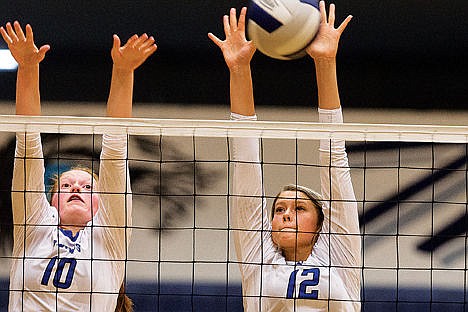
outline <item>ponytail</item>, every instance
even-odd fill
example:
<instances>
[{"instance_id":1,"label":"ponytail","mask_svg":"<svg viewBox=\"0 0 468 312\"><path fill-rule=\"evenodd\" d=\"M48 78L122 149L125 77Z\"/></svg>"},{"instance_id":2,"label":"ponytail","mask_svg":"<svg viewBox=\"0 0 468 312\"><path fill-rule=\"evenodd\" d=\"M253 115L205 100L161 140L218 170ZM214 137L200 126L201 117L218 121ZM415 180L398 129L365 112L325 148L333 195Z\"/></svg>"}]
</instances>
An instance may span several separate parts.
<instances>
[{"instance_id":1,"label":"ponytail","mask_svg":"<svg viewBox=\"0 0 468 312\"><path fill-rule=\"evenodd\" d=\"M115 312L133 312L133 303L131 299L125 294L125 286L123 282L120 288L116 307Z\"/></svg>"}]
</instances>

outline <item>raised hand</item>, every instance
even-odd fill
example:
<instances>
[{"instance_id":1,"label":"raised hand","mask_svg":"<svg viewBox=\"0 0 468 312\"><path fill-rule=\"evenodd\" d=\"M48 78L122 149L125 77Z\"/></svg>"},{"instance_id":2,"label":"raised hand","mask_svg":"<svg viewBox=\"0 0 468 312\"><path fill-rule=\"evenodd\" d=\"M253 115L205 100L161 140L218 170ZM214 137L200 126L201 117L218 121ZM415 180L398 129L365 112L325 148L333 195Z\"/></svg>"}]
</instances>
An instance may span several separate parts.
<instances>
[{"instance_id":1,"label":"raised hand","mask_svg":"<svg viewBox=\"0 0 468 312\"><path fill-rule=\"evenodd\" d=\"M237 20L235 8L230 8L230 16L224 15L223 18L224 32L226 37L225 41L220 39L211 33L207 36L221 49L226 63L230 70L236 67L236 66L249 65L252 58L256 50L256 48L252 41L247 41L245 34L245 30L246 14L247 8L243 7L240 13L239 20Z\"/></svg>"},{"instance_id":2,"label":"raised hand","mask_svg":"<svg viewBox=\"0 0 468 312\"><path fill-rule=\"evenodd\" d=\"M146 34L140 35L142 36L134 35L129 39L124 46L121 46L120 38L116 35L113 36L113 46L111 51L111 55L113 60L114 66L119 69L130 70L132 71L139 67L145 60L157 50L157 46L153 37Z\"/></svg>"},{"instance_id":3,"label":"raised hand","mask_svg":"<svg viewBox=\"0 0 468 312\"><path fill-rule=\"evenodd\" d=\"M320 26L317 35L307 49L307 53L314 59L325 58L332 58L336 57L340 37L353 17L349 14L344 21L340 24L338 28L335 28L335 4L330 4L328 19L324 1L320 1L319 5L321 18Z\"/></svg>"},{"instance_id":4,"label":"raised hand","mask_svg":"<svg viewBox=\"0 0 468 312\"><path fill-rule=\"evenodd\" d=\"M0 33L7 44L12 55L20 67L21 66L31 66L39 64L45 57L46 52L50 49L50 45L44 45L39 48L37 48L34 42L34 38L32 28L29 24L26 25L24 33L19 22L15 21L12 27L11 23L7 23L5 27L0 27Z\"/></svg>"}]
</instances>

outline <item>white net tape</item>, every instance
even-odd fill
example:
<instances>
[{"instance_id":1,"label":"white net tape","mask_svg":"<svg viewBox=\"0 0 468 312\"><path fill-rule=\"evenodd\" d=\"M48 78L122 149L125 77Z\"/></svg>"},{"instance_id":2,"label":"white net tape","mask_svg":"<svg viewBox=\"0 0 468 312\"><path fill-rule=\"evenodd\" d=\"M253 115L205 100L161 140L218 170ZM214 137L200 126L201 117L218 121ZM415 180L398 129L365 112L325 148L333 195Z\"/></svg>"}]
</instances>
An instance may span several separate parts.
<instances>
[{"instance_id":1,"label":"white net tape","mask_svg":"<svg viewBox=\"0 0 468 312\"><path fill-rule=\"evenodd\" d=\"M253 122L245 121L240 122L213 120L167 119L154 119L130 118L126 119L95 117L74 117L52 116L42 117L0 115L0 132L35 132L73 134L79 133L86 134L123 133L134 135L150 135L212 137L249 137L272 138L305 139L342 139L360 141L384 141L427 142L462 143L468 142L468 127L464 126L403 125L391 124L332 124L300 122L279 122L257 121Z\"/></svg>"}]
</instances>

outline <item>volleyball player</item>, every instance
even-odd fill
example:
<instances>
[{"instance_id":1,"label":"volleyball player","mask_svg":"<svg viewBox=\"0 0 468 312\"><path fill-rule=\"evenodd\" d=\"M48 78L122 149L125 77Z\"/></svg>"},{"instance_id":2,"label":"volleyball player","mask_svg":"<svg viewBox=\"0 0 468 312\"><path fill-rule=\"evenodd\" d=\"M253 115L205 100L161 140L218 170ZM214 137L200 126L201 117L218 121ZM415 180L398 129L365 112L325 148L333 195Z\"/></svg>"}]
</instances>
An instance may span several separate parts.
<instances>
[{"instance_id":1,"label":"volleyball player","mask_svg":"<svg viewBox=\"0 0 468 312\"><path fill-rule=\"evenodd\" d=\"M125 272L125 262L130 235L132 208L130 184L127 162L127 136L123 134L103 134L99 178L85 169L77 168L60 174L49 203L45 194L43 154L40 133L16 133L17 140L12 189L12 199L14 226L14 242L10 283L9 311L131 311L132 303L122 292ZM41 115L39 87L39 63L44 59L49 46L35 47L31 25L27 25L24 32L19 22L0 28L1 34L18 64L16 106L16 114L21 115ZM134 70L140 66L156 49L153 37L133 35L122 47L118 36L114 35L111 53L113 61L111 84L106 113L110 117L131 117Z\"/></svg>"},{"instance_id":2,"label":"volleyball player","mask_svg":"<svg viewBox=\"0 0 468 312\"><path fill-rule=\"evenodd\" d=\"M343 140L320 140L320 162L321 196L304 186L288 185L280 191L270 211L266 206L262 181L262 170L259 157L259 140L254 138L232 138L231 151L234 161L232 193L233 197L232 209L235 244L241 272L245 311L360 311L361 250L357 208ZM222 51L230 73L231 103L231 118L240 121L257 119L255 112L250 64L255 51L255 45L245 39L245 22L246 8L242 8L238 22L235 9L231 9L230 16L224 16L224 28L226 39L222 41L210 32L209 36ZM335 7L331 3L328 15L322 0L320 4L321 23L317 36L307 49L308 54L314 59L317 80L320 123L343 123L336 74L336 56L340 37L350 20L350 15L335 29Z\"/></svg>"}]
</instances>

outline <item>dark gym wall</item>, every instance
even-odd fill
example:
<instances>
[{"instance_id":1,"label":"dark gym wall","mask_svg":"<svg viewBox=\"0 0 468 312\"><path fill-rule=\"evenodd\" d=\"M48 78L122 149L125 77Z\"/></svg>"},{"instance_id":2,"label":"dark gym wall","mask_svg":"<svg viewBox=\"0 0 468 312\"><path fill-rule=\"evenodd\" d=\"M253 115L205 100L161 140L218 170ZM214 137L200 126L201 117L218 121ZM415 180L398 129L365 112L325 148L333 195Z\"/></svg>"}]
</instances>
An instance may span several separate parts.
<instances>
[{"instance_id":1,"label":"dark gym wall","mask_svg":"<svg viewBox=\"0 0 468 312\"><path fill-rule=\"evenodd\" d=\"M116 33L124 40L134 33L146 32L155 36L159 49L136 74L135 102L200 103L223 103L228 101L228 74L220 52L206 36L209 31L223 37L221 20L231 6L239 8L248 1L207 0L201 1L58 1L16 0L0 2L0 24L15 20L33 25L37 44L50 44L52 48L41 67L41 90L43 100L102 101L106 100L110 76L111 61L109 53L112 42L112 34ZM355 16L342 37L338 59L338 69L341 93L344 103L350 107L385 107L427 109L464 109L468 104L466 55L468 50L468 7L465 0L445 1L347 1L337 0L337 21L341 21L348 13ZM307 58L295 61L279 61L268 58L257 52L252 64L257 105L316 105L316 95L313 62ZM15 72L0 73L0 100L14 99ZM6 46L0 39L0 48Z\"/></svg>"}]
</instances>

